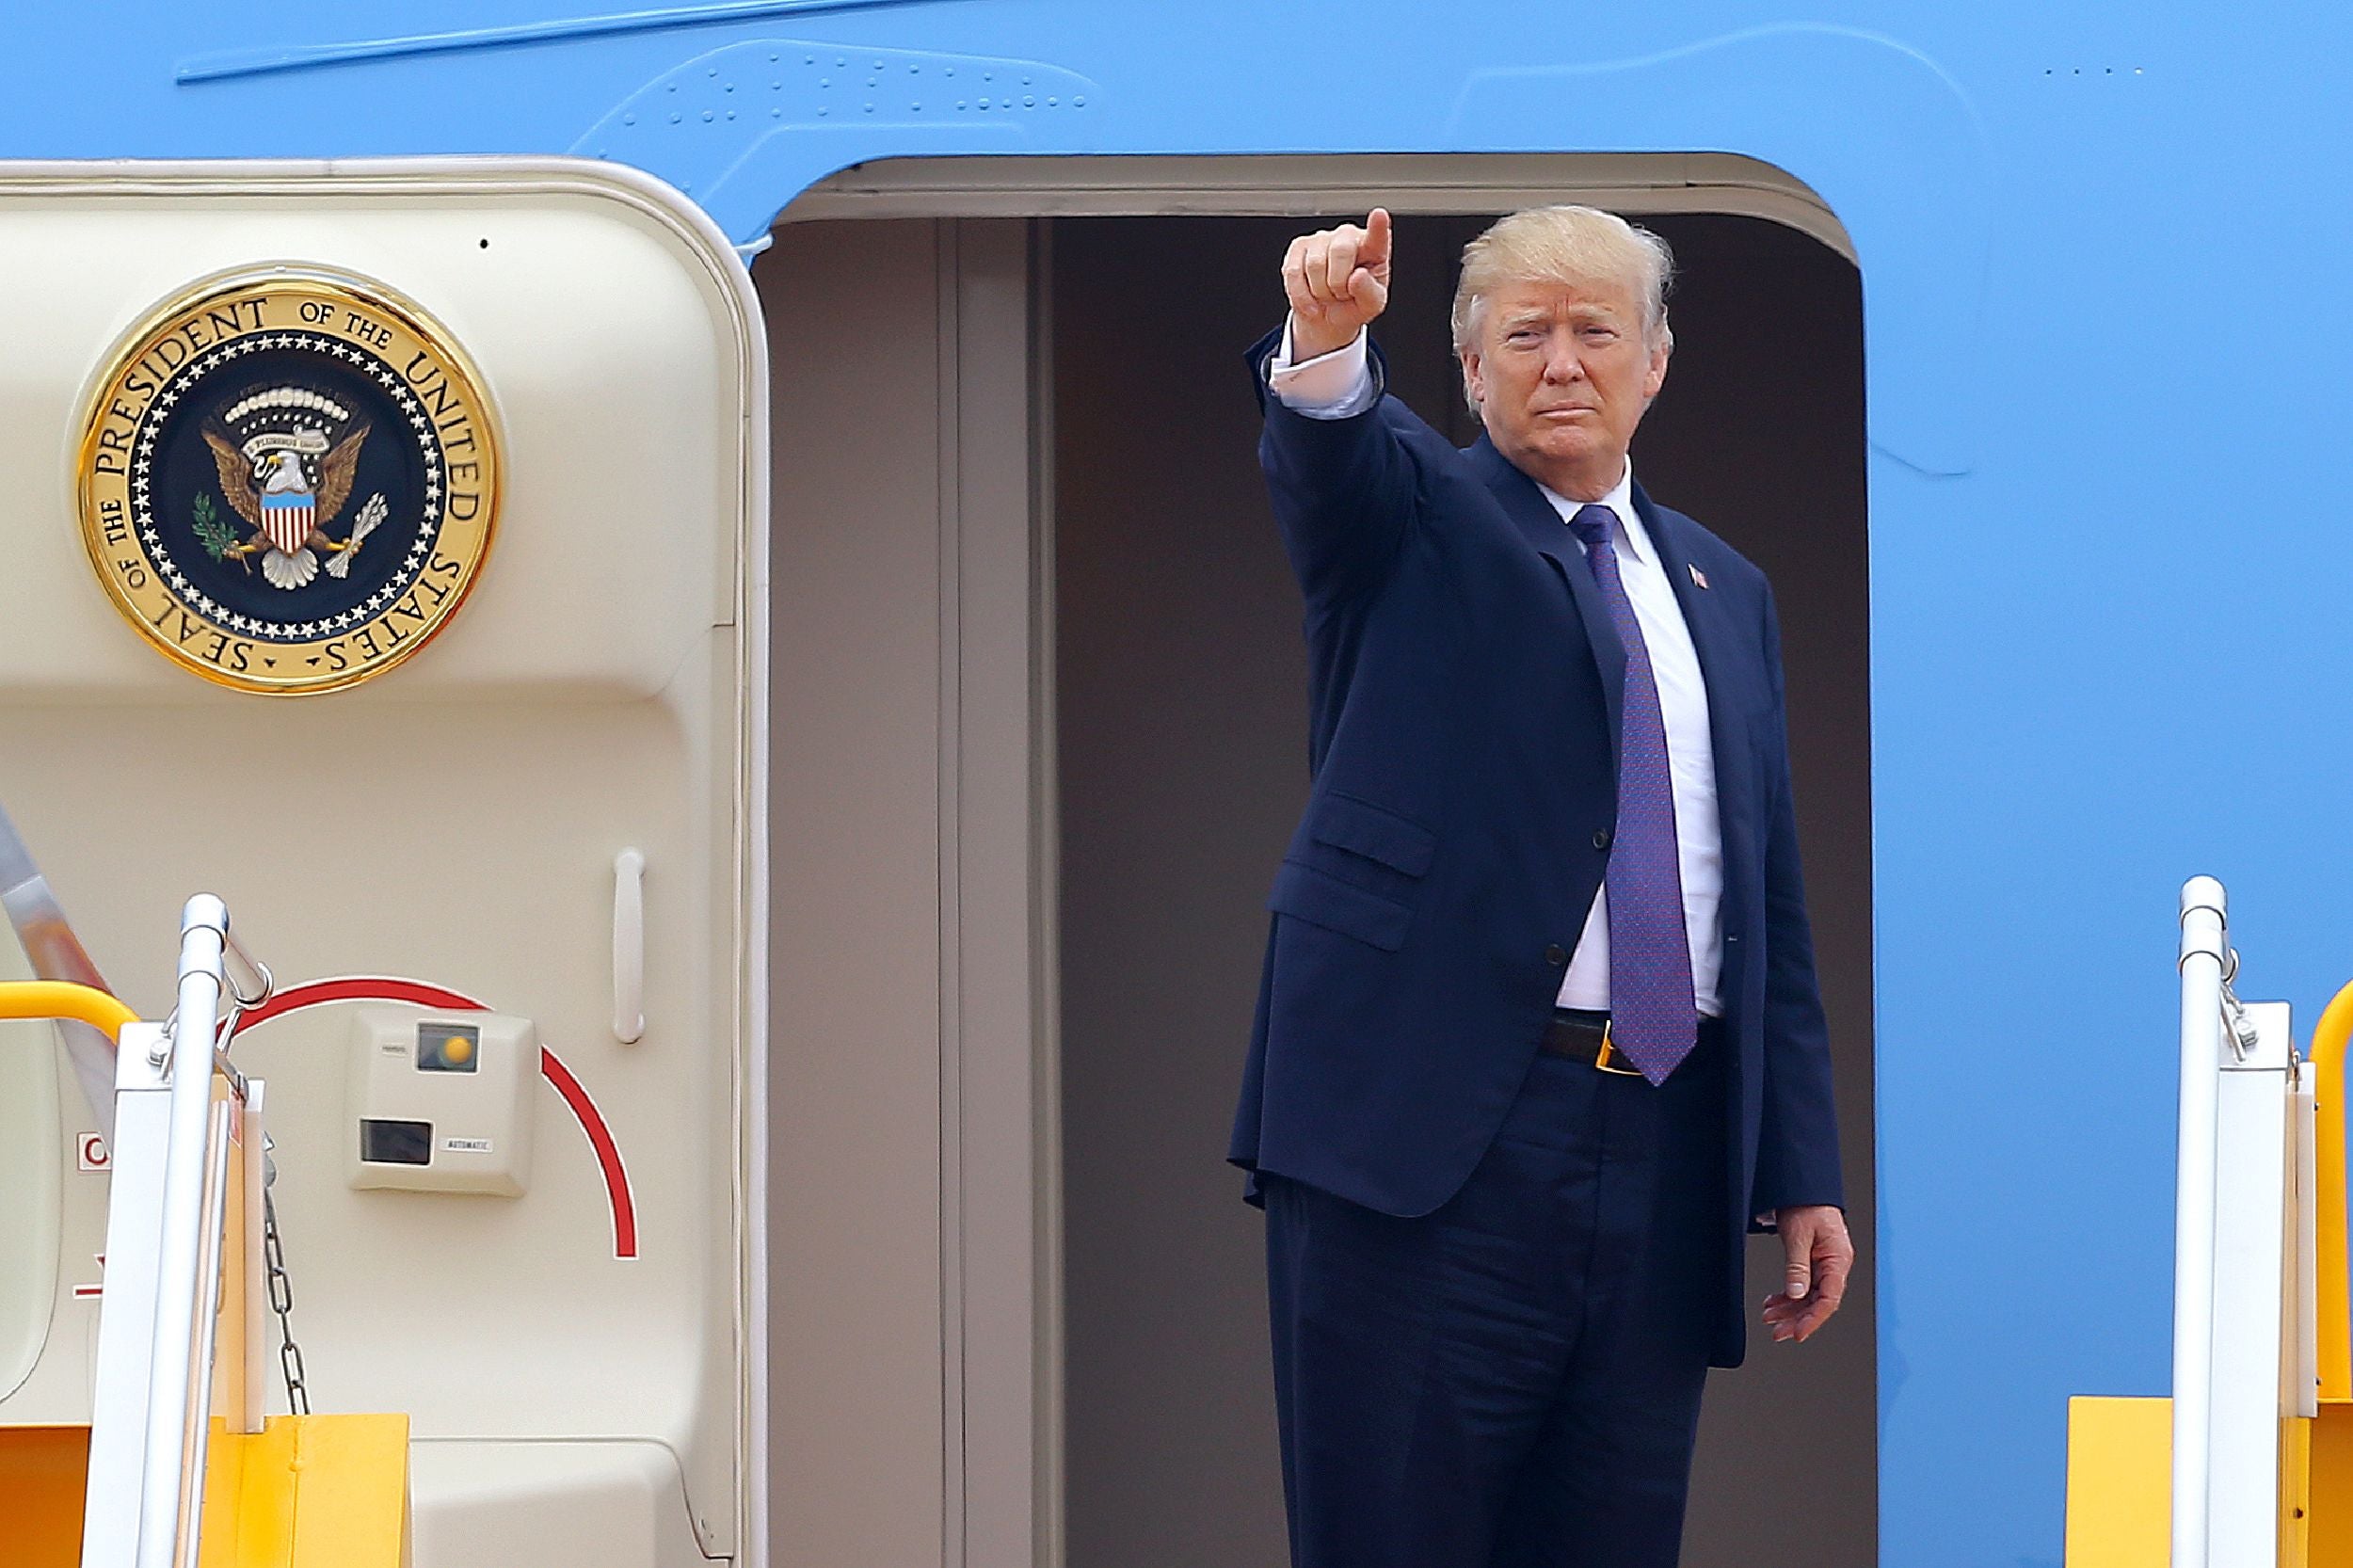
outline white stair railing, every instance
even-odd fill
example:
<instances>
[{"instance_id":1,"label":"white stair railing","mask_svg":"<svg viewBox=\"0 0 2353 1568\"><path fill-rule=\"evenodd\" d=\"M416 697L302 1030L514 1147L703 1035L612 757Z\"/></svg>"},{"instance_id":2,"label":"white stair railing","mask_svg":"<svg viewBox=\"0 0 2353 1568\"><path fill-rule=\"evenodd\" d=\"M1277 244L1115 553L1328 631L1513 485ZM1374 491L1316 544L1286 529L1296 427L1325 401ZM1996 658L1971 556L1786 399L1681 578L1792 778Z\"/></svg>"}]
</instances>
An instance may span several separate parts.
<instances>
[{"instance_id":1,"label":"white stair railing","mask_svg":"<svg viewBox=\"0 0 2353 1568\"><path fill-rule=\"evenodd\" d=\"M2313 1320L2313 1115L2311 1067L2297 1057L2286 1003L2240 1004L2233 989L2238 961L2229 940L2226 892L2216 879L2199 876L2184 886L2181 903L2180 1097L2172 1400L2171 1568L2279 1568L2282 1497L2281 1419L2310 1411L2314 1396L2314 1338L2303 1329Z\"/></svg>"},{"instance_id":2,"label":"white stair railing","mask_svg":"<svg viewBox=\"0 0 2353 1568\"><path fill-rule=\"evenodd\" d=\"M118 1048L104 1288L100 1317L82 1568L195 1568L200 1553L203 1493L232 1167L263 1159L259 1082L216 1067L221 1015L236 1001L225 974L232 943L227 910L216 897L199 894L184 909L175 1011L168 1026L126 1024ZM259 1293L248 1285L232 1329L232 1431L259 1430L259 1400L252 1352L261 1339ZM261 1231L260 1183L249 1176L233 1184L242 1250L256 1253ZM239 1279L250 1278L248 1260L233 1261Z\"/></svg>"}]
</instances>

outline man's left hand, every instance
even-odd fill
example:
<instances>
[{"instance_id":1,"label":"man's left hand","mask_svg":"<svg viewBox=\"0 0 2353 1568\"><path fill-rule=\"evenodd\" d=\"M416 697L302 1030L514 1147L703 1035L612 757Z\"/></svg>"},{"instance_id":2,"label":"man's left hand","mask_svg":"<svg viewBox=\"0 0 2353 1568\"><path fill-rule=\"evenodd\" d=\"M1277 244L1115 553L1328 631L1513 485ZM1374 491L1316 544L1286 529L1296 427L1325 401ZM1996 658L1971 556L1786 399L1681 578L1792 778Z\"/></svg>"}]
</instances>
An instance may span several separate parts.
<instances>
[{"instance_id":1,"label":"man's left hand","mask_svg":"<svg viewBox=\"0 0 2353 1568\"><path fill-rule=\"evenodd\" d=\"M1838 1309L1854 1259L1854 1250L1841 1208L1829 1206L1806 1206L1776 1209L1776 1228L1784 1242L1786 1263L1785 1289L1767 1300L1762 1316L1776 1341L1804 1341Z\"/></svg>"}]
</instances>

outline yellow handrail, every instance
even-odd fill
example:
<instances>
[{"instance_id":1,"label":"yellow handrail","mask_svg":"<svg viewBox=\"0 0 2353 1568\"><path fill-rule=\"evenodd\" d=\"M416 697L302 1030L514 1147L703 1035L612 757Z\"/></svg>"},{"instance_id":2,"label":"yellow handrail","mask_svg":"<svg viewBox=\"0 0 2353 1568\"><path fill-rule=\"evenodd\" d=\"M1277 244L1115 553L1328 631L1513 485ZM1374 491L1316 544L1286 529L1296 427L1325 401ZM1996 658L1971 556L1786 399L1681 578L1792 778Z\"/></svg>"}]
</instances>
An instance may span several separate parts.
<instances>
[{"instance_id":1,"label":"yellow handrail","mask_svg":"<svg viewBox=\"0 0 2353 1568\"><path fill-rule=\"evenodd\" d=\"M2353 1400L2353 1292L2348 1284L2347 1232L2346 1110L2344 1099L2345 1065L2348 1038L2353 1038L2353 983L2349 983L2329 1000L2315 1028L2312 1047L2318 1127L2316 1140L2317 1320L2319 1324L2318 1368L2321 1399Z\"/></svg>"},{"instance_id":2,"label":"yellow handrail","mask_svg":"<svg viewBox=\"0 0 2353 1568\"><path fill-rule=\"evenodd\" d=\"M0 1019L74 1019L96 1027L111 1038L118 1037L123 1025L138 1020L136 1013L108 992L78 984L48 981L0 982Z\"/></svg>"}]
</instances>

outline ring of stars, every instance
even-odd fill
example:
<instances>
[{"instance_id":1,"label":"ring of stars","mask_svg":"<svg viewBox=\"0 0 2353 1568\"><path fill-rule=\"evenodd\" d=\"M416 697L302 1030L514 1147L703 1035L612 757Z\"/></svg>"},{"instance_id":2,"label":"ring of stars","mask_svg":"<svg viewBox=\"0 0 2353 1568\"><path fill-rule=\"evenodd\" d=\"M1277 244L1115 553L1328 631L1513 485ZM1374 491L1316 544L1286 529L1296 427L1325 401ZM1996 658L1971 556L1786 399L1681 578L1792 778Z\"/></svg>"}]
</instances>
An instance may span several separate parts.
<instances>
[{"instance_id":1,"label":"ring of stars","mask_svg":"<svg viewBox=\"0 0 2353 1568\"><path fill-rule=\"evenodd\" d=\"M133 517L141 541L157 572L184 605L225 630L265 642L295 643L333 634L372 621L413 586L431 556L442 519L444 457L439 434L407 383L389 364L365 349L322 333L296 331L258 334L219 344L183 366L163 388L142 418L135 439L131 478ZM232 611L198 586L171 553L153 515L151 477L157 445L170 409L214 371L263 348L302 350L339 361L379 385L409 426L426 475L413 540L392 577L361 601L331 616L300 621L278 621Z\"/></svg>"}]
</instances>

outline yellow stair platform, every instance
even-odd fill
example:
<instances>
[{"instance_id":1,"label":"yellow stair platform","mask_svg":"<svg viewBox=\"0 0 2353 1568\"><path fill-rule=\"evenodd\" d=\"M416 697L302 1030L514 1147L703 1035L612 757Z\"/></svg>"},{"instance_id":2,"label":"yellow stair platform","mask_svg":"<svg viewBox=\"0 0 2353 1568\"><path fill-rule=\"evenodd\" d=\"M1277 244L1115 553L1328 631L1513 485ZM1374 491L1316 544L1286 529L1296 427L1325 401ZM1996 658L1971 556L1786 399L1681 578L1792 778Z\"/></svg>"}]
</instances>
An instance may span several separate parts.
<instances>
[{"instance_id":1,"label":"yellow stair platform","mask_svg":"<svg viewBox=\"0 0 2353 1568\"><path fill-rule=\"evenodd\" d=\"M408 1417L397 1415L271 1416L260 1434L237 1435L215 1420L208 1451L201 1560L206 1568L405 1568L408 1561ZM8 1568L74 1568L79 1560L88 1449L87 1427L0 1427L0 1506Z\"/></svg>"},{"instance_id":2,"label":"yellow stair platform","mask_svg":"<svg viewBox=\"0 0 2353 1568\"><path fill-rule=\"evenodd\" d=\"M72 1568L79 1559L90 1434L87 1426L0 1426L0 1520L6 1521L9 1562L28 1568Z\"/></svg>"},{"instance_id":3,"label":"yellow stair platform","mask_svg":"<svg viewBox=\"0 0 2353 1568\"><path fill-rule=\"evenodd\" d=\"M2065 1568L2167 1568L2170 1548L2170 1400L2163 1398L2078 1398L2070 1400ZM2316 1419L2283 1421L2286 1470L2294 1497L2282 1507L2281 1561L2287 1568L2353 1568L2353 1400L2323 1400Z\"/></svg>"}]
</instances>

